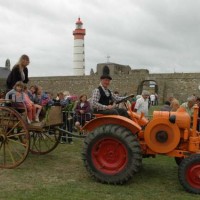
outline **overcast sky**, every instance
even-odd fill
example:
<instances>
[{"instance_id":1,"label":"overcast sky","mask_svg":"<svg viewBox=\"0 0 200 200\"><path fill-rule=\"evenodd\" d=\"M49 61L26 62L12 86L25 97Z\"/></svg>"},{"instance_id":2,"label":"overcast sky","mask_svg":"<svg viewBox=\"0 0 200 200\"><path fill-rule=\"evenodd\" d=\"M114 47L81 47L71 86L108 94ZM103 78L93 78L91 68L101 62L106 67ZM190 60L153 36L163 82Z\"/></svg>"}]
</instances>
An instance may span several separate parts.
<instances>
[{"instance_id":1,"label":"overcast sky","mask_svg":"<svg viewBox=\"0 0 200 200\"><path fill-rule=\"evenodd\" d=\"M152 73L196 72L200 72L200 0L0 0L0 66L5 66L5 60L9 57L12 67L23 53L30 56L29 76L56 76L73 75L73 37L72 32L75 28L75 23L79 15L86 30L85 43L85 58L86 74L89 74L92 67L95 72L97 63L102 63L107 61L107 55L110 55L110 62L128 65L133 69L146 68Z\"/></svg>"}]
</instances>

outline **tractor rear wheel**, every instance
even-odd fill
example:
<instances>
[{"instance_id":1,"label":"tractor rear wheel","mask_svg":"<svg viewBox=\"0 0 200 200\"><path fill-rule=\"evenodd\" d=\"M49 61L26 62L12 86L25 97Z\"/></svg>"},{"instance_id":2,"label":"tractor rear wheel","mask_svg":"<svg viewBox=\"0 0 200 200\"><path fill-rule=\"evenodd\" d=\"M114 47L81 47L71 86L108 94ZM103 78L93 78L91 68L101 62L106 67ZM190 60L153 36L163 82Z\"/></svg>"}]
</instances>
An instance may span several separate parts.
<instances>
[{"instance_id":1,"label":"tractor rear wheel","mask_svg":"<svg viewBox=\"0 0 200 200\"><path fill-rule=\"evenodd\" d=\"M197 194L200 194L200 155L196 155L191 155L190 157L183 159L179 166L178 173L178 177L181 184L185 189L186 191Z\"/></svg>"},{"instance_id":2,"label":"tractor rear wheel","mask_svg":"<svg viewBox=\"0 0 200 200\"><path fill-rule=\"evenodd\" d=\"M122 184L126 182L133 177L134 173L138 171L142 164L142 155L140 145L136 135L134 135L127 129L118 125L108 124L110 125L104 125L97 128L86 137L84 143L83 153L82 153L85 166L87 170L91 175L93 177L97 180L103 183L114 184Z\"/></svg>"}]
</instances>

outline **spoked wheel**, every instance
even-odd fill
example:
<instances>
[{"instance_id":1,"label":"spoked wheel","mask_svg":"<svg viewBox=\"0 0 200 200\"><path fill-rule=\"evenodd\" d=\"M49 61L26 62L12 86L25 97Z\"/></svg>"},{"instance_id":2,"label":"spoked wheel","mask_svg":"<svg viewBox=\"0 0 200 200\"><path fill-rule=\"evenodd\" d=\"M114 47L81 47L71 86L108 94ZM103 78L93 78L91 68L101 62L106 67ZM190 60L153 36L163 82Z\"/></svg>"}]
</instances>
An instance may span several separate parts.
<instances>
[{"instance_id":1,"label":"spoked wheel","mask_svg":"<svg viewBox=\"0 0 200 200\"><path fill-rule=\"evenodd\" d=\"M186 191L197 194L200 194L200 155L193 155L187 158L186 158L180 163L179 168L178 174L179 180L181 184L185 189Z\"/></svg>"},{"instance_id":2,"label":"spoked wheel","mask_svg":"<svg viewBox=\"0 0 200 200\"><path fill-rule=\"evenodd\" d=\"M6 107L0 107L0 168L14 168L21 164L25 159L28 155L30 142L29 138L29 134L25 123L19 114L14 110L10 108Z\"/></svg>"},{"instance_id":3,"label":"spoked wheel","mask_svg":"<svg viewBox=\"0 0 200 200\"><path fill-rule=\"evenodd\" d=\"M55 129L51 128L46 128L42 131L31 131L30 134L31 142L30 147L30 151L34 154L43 155L48 153L55 149L59 143L60 139L61 136L59 131Z\"/></svg>"},{"instance_id":4,"label":"spoked wheel","mask_svg":"<svg viewBox=\"0 0 200 200\"><path fill-rule=\"evenodd\" d=\"M104 183L113 184L122 184L126 182L133 177L134 173L138 171L142 164L142 156L140 146L136 135L133 135L130 131L123 127L116 125L112 125L104 125L97 128L85 138L84 145L83 153L82 153L85 166L89 173L97 180Z\"/></svg>"}]
</instances>

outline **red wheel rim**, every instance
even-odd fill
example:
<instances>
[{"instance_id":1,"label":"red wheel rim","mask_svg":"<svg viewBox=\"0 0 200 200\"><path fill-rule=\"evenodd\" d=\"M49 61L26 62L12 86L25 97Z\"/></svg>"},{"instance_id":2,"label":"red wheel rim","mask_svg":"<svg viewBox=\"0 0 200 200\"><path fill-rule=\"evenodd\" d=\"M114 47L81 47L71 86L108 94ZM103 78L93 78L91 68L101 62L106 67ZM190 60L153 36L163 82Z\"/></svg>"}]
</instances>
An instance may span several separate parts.
<instances>
[{"instance_id":1,"label":"red wheel rim","mask_svg":"<svg viewBox=\"0 0 200 200\"><path fill-rule=\"evenodd\" d=\"M118 140L114 138L104 138L96 142L92 148L92 160L95 167L97 169L103 173L111 175L116 174L123 170L126 166L128 161L128 153L126 148L124 144Z\"/></svg>"},{"instance_id":2,"label":"red wheel rim","mask_svg":"<svg viewBox=\"0 0 200 200\"><path fill-rule=\"evenodd\" d=\"M187 169L186 177L188 182L193 188L200 189L200 163L196 163L192 165Z\"/></svg>"}]
</instances>

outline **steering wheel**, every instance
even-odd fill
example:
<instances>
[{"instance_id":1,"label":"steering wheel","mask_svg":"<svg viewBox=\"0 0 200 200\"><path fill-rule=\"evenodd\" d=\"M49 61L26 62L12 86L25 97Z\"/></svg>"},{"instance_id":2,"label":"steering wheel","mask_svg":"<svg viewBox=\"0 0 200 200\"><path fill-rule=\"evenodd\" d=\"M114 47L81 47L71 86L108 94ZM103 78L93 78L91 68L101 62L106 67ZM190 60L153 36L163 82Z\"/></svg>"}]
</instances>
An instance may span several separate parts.
<instances>
[{"instance_id":1,"label":"steering wheel","mask_svg":"<svg viewBox=\"0 0 200 200\"><path fill-rule=\"evenodd\" d=\"M121 102L126 102L129 98L133 98L135 95L132 94L128 96L119 101L116 101L116 104L123 103Z\"/></svg>"}]
</instances>

